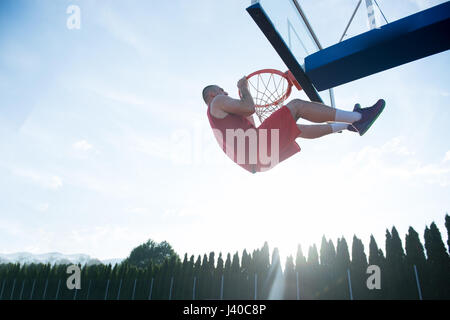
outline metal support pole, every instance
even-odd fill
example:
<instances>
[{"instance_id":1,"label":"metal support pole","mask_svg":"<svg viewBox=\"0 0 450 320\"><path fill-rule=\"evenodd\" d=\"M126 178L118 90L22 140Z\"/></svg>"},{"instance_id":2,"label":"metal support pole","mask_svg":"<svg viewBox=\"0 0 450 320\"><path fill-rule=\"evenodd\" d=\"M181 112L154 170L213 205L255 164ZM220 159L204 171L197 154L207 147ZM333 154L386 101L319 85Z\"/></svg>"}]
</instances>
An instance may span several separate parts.
<instances>
[{"instance_id":1,"label":"metal support pole","mask_svg":"<svg viewBox=\"0 0 450 320\"><path fill-rule=\"evenodd\" d=\"M324 49L323 48L320 43L310 23L300 5L297 0L292 0L293 3L297 10L301 16L315 43L319 49L320 50Z\"/></svg>"},{"instance_id":2,"label":"metal support pole","mask_svg":"<svg viewBox=\"0 0 450 320\"><path fill-rule=\"evenodd\" d=\"M359 0L359 1L349 21L339 41L339 42L343 42L342 41L346 34L353 20L355 15L359 8L362 1L363 0Z\"/></svg>"},{"instance_id":3,"label":"metal support pole","mask_svg":"<svg viewBox=\"0 0 450 320\"><path fill-rule=\"evenodd\" d=\"M220 300L223 300L223 296L224 280L224 276L222 273L221 279L221 283L220 296Z\"/></svg>"},{"instance_id":4,"label":"metal support pole","mask_svg":"<svg viewBox=\"0 0 450 320\"><path fill-rule=\"evenodd\" d=\"M419 296L419 300L423 300L422 298L422 294L419 280L416 265L412 266L414 267L415 276L416 280L417 288Z\"/></svg>"},{"instance_id":5,"label":"metal support pole","mask_svg":"<svg viewBox=\"0 0 450 320\"><path fill-rule=\"evenodd\" d=\"M89 300L90 289L91 287L91 280L92 282L91 278L89 281L87 294L86 299L87 300Z\"/></svg>"},{"instance_id":6,"label":"metal support pole","mask_svg":"<svg viewBox=\"0 0 450 320\"><path fill-rule=\"evenodd\" d=\"M254 300L257 300L257 275L255 272L254 279Z\"/></svg>"},{"instance_id":7,"label":"metal support pole","mask_svg":"<svg viewBox=\"0 0 450 320\"><path fill-rule=\"evenodd\" d=\"M2 284L2 288L0 292L0 301L2 299L4 288L6 283L6 279L4 280L3 280Z\"/></svg>"},{"instance_id":8,"label":"metal support pole","mask_svg":"<svg viewBox=\"0 0 450 320\"><path fill-rule=\"evenodd\" d=\"M153 286L154 280L154 278L152 278L150 288L148 299L149 300L151 300Z\"/></svg>"},{"instance_id":9,"label":"metal support pole","mask_svg":"<svg viewBox=\"0 0 450 320\"><path fill-rule=\"evenodd\" d=\"M59 293L60 289L61 279L59 279L58 284L57 291L55 296L55 300L58 300Z\"/></svg>"},{"instance_id":10,"label":"metal support pole","mask_svg":"<svg viewBox=\"0 0 450 320\"><path fill-rule=\"evenodd\" d=\"M329 90L330 99L331 107L336 108L335 100L334 91L334 90L335 89L331 88Z\"/></svg>"},{"instance_id":11,"label":"metal support pole","mask_svg":"<svg viewBox=\"0 0 450 320\"><path fill-rule=\"evenodd\" d=\"M196 278L194 275L193 284L193 293L192 300L195 300L196 283Z\"/></svg>"},{"instance_id":12,"label":"metal support pole","mask_svg":"<svg viewBox=\"0 0 450 320\"><path fill-rule=\"evenodd\" d=\"M377 27L376 22L375 13L373 5L372 0L365 0L366 2L367 11L368 15L369 25L371 30L376 28Z\"/></svg>"},{"instance_id":13,"label":"metal support pole","mask_svg":"<svg viewBox=\"0 0 450 320\"><path fill-rule=\"evenodd\" d=\"M104 300L107 300L107 298L109 287L110 280L108 278L107 282L105 292Z\"/></svg>"},{"instance_id":14,"label":"metal support pole","mask_svg":"<svg viewBox=\"0 0 450 320\"><path fill-rule=\"evenodd\" d=\"M19 296L19 300L22 300L22 297L24 289L25 279L23 279L22 284L21 290Z\"/></svg>"},{"instance_id":15,"label":"metal support pole","mask_svg":"<svg viewBox=\"0 0 450 320\"><path fill-rule=\"evenodd\" d=\"M122 283L123 279L120 280L120 281L117 295L116 300L119 300L120 299L120 295Z\"/></svg>"},{"instance_id":16,"label":"metal support pole","mask_svg":"<svg viewBox=\"0 0 450 320\"><path fill-rule=\"evenodd\" d=\"M34 292L35 285L36 279L34 279L33 282L31 291L30 296L30 300L32 300ZM1 295L0 298L1 300Z\"/></svg>"},{"instance_id":17,"label":"metal support pole","mask_svg":"<svg viewBox=\"0 0 450 320\"><path fill-rule=\"evenodd\" d=\"M296 275L296 294L297 300L300 300L299 283L299 274L297 270Z\"/></svg>"},{"instance_id":18,"label":"metal support pole","mask_svg":"<svg viewBox=\"0 0 450 320\"><path fill-rule=\"evenodd\" d=\"M15 288L16 283L16 279L14 279L13 283L12 292L11 290L10 300L14 299L13 298L13 296Z\"/></svg>"},{"instance_id":19,"label":"metal support pole","mask_svg":"<svg viewBox=\"0 0 450 320\"><path fill-rule=\"evenodd\" d=\"M351 284L350 271L351 270L347 269L348 283L350 296L350 300L353 300L352 288Z\"/></svg>"},{"instance_id":20,"label":"metal support pole","mask_svg":"<svg viewBox=\"0 0 450 320\"><path fill-rule=\"evenodd\" d=\"M48 279L47 277L45 285L42 299L45 300L46 293L48 285Z\"/></svg>"},{"instance_id":21,"label":"metal support pole","mask_svg":"<svg viewBox=\"0 0 450 320\"><path fill-rule=\"evenodd\" d=\"M172 298L172 292L174 279L172 276L171 279L169 294L169 300L173 299Z\"/></svg>"},{"instance_id":22,"label":"metal support pole","mask_svg":"<svg viewBox=\"0 0 450 320\"><path fill-rule=\"evenodd\" d=\"M134 300L135 296L135 292L137 281L137 279L135 279L134 284L132 295L132 300Z\"/></svg>"}]
</instances>

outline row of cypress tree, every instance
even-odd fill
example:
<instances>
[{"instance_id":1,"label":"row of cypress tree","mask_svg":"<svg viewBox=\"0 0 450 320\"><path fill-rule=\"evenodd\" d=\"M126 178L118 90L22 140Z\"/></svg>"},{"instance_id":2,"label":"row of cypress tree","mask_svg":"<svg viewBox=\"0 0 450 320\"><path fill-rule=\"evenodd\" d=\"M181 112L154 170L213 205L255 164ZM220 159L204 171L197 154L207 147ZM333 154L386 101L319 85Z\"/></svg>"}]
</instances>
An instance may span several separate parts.
<instances>
[{"instance_id":1,"label":"row of cypress tree","mask_svg":"<svg viewBox=\"0 0 450 320\"><path fill-rule=\"evenodd\" d=\"M0 265L0 300L19 299L290 299L450 299L450 260L448 252L436 224L432 223L424 232L425 246L421 242L418 234L411 226L405 237L404 247L395 227L386 231L385 253L379 247L372 235L370 239L368 257L361 239L354 236L352 240L351 258L346 238L338 238L336 246L324 236L319 251L314 243L305 257L300 244L295 257L288 256L282 271L278 249L273 249L271 258L267 241L262 247L250 253L245 249L240 257L237 251L234 255L229 254L224 258L220 252L217 258L214 252L196 257L185 254L182 262L175 254L160 264L149 262L144 266L136 267L127 261L116 265L86 265L81 268L81 290L69 290L66 284L68 277L66 265L32 264L27 265L11 264ZM367 270L369 265L379 266L381 283L379 289L369 289L366 282L369 277ZM450 231L450 217L446 214L445 223L448 235ZM450 239L446 245L450 250Z\"/></svg>"}]
</instances>

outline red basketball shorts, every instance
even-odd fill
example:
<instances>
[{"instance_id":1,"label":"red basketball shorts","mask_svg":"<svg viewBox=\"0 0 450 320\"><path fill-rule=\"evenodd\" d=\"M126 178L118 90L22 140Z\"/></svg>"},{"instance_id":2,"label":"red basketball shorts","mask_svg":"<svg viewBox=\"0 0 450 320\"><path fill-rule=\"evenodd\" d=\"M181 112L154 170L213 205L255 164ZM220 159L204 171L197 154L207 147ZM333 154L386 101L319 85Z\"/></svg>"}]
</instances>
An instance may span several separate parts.
<instances>
[{"instance_id":1,"label":"red basketball shorts","mask_svg":"<svg viewBox=\"0 0 450 320\"><path fill-rule=\"evenodd\" d=\"M256 172L265 171L271 169L277 164L287 159L301 150L299 146L294 140L299 136L301 132L296 123L289 109L285 106L283 106L266 119L257 129L259 132L262 129L266 129L267 135L267 154L272 154L272 144L271 140L272 138L271 131L275 129L278 131L278 148L279 154L277 163L273 163L265 164L261 163L261 159L254 168Z\"/></svg>"}]
</instances>

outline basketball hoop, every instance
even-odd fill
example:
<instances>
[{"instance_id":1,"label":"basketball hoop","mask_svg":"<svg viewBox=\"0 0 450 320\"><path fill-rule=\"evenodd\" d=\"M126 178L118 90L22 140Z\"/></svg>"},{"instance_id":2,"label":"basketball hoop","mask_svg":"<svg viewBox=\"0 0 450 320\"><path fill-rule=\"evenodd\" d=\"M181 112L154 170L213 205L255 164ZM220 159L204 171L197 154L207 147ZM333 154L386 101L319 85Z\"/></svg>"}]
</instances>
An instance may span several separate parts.
<instances>
[{"instance_id":1,"label":"basketball hoop","mask_svg":"<svg viewBox=\"0 0 450 320\"><path fill-rule=\"evenodd\" d=\"M246 77L248 81L248 87L255 104L255 111L261 123L275 111L279 109L292 92L292 88L293 84L298 90L303 90L290 71L283 72L273 69L263 69L252 73Z\"/></svg>"}]
</instances>

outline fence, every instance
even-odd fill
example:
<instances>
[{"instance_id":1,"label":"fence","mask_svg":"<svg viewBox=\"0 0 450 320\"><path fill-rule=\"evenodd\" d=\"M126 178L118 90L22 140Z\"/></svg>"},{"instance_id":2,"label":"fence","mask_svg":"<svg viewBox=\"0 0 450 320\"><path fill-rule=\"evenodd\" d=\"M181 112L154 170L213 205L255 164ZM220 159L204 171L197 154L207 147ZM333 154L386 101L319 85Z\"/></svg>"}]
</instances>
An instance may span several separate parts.
<instances>
[{"instance_id":1,"label":"fence","mask_svg":"<svg viewBox=\"0 0 450 320\"><path fill-rule=\"evenodd\" d=\"M295 300L320 298L349 299L359 299L354 294L352 286L352 276L348 268L346 274L336 284L334 290L340 294L332 296L305 294L311 287L311 280L309 284L302 283L301 276L297 271L292 278L287 278L286 274L273 277L269 272L264 276L254 274L236 282L229 277L222 275L213 279L204 279L200 281L199 277L193 276L187 279L177 278L173 276L157 279L153 277L149 279L81 279L81 289L69 290L66 285L66 278L60 279L0 279L0 300L133 300L164 300L181 299L185 300L210 299L216 300L233 299L262 299L290 299ZM413 266L415 285L417 292L416 299L422 300L422 292L416 265Z\"/></svg>"}]
</instances>

